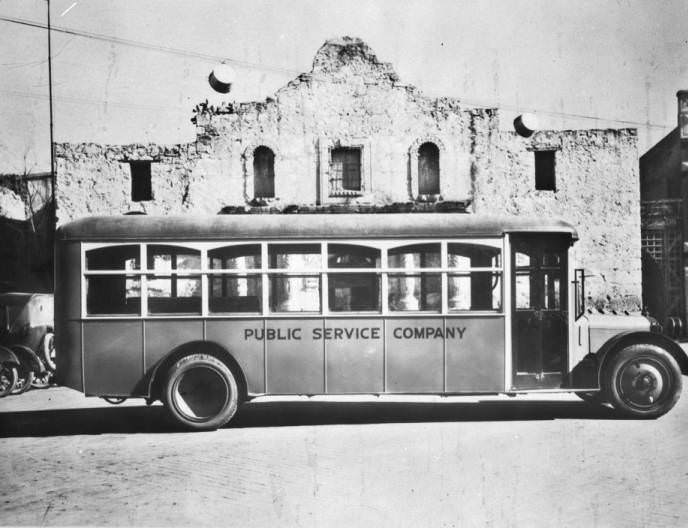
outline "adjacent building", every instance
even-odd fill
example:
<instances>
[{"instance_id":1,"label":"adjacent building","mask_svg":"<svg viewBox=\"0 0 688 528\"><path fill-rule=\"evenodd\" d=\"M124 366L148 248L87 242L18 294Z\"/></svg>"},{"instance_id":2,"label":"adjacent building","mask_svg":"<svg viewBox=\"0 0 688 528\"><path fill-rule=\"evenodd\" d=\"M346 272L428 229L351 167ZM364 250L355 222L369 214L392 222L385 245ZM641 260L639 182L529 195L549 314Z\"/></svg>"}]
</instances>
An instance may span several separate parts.
<instances>
[{"instance_id":1,"label":"adjacent building","mask_svg":"<svg viewBox=\"0 0 688 528\"><path fill-rule=\"evenodd\" d=\"M686 310L688 295L686 276L688 272L685 265L688 252L686 237L688 230L688 185L685 180L688 176L688 89L677 92L678 106L678 126L641 157L640 165L642 218L643 282L643 303L652 314L665 324L670 332L685 335L687 330Z\"/></svg>"},{"instance_id":2,"label":"adjacent building","mask_svg":"<svg viewBox=\"0 0 688 528\"><path fill-rule=\"evenodd\" d=\"M169 145L147 144L115 145L65 143L57 146L56 204L58 224L89 215L139 212L154 215L213 214L224 212L287 212L317 209L332 211L453 211L481 215L551 215L565 218L576 226L582 239L576 246L577 259L589 276L589 302L601 308L640 310L641 280L640 206L637 140L635 129L541 131L526 137L500 127L498 109L471 107L452 97L431 98L401 81L390 64L381 61L362 40L346 37L327 41L315 54L311 71L298 76L265 101L213 106L203 103L192 110L197 140L185 144Z\"/></svg>"}]
</instances>

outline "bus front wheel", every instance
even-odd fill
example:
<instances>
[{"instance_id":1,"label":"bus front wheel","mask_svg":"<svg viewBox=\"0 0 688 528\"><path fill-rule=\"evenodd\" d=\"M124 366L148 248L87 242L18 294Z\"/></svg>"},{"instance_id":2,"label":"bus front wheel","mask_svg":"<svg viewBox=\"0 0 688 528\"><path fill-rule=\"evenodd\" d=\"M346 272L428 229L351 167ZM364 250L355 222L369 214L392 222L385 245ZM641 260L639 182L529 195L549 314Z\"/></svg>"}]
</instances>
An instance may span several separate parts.
<instances>
[{"instance_id":1,"label":"bus front wheel","mask_svg":"<svg viewBox=\"0 0 688 528\"><path fill-rule=\"evenodd\" d=\"M175 420L187 428L195 430L214 430L226 424L234 415L237 409L239 399L238 386L235 376L227 365L213 356L199 353L185 356L175 362L168 371L163 394L163 401L168 411Z\"/></svg>"},{"instance_id":2,"label":"bus front wheel","mask_svg":"<svg viewBox=\"0 0 688 528\"><path fill-rule=\"evenodd\" d=\"M677 402L681 392L682 384L681 371L675 359L664 349L655 345L645 344L635 344L621 350L613 356L606 370L606 392L613 407L620 413L626 416L636 418L656 418L668 412Z\"/></svg>"}]
</instances>

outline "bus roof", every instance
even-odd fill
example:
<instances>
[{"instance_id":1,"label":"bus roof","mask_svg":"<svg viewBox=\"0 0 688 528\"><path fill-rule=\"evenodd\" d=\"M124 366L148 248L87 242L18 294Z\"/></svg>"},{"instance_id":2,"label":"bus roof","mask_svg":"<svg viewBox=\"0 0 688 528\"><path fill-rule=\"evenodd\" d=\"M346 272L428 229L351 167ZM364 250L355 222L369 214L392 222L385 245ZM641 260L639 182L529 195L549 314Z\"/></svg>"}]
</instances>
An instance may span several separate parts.
<instances>
[{"instance_id":1,"label":"bus roof","mask_svg":"<svg viewBox=\"0 0 688 528\"><path fill-rule=\"evenodd\" d=\"M553 233L570 235L574 240L578 238L576 228L561 219L524 217L494 217L462 213L358 214L247 214L204 216L157 216L135 215L87 217L65 224L59 228L56 236L58 240L108 241L113 240L139 241L144 239L159 240L290 239L300 239L409 238L496 237L508 233Z\"/></svg>"}]
</instances>

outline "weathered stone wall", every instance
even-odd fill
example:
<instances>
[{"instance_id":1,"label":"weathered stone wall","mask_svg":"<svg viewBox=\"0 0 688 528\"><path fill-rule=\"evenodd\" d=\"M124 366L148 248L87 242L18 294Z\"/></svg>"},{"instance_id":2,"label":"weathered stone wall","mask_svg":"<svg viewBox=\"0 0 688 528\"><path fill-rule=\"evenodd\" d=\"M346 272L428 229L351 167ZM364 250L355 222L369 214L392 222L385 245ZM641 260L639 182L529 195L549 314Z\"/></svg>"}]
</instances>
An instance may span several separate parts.
<instances>
[{"instance_id":1,"label":"weathered stone wall","mask_svg":"<svg viewBox=\"0 0 688 528\"><path fill-rule=\"evenodd\" d=\"M637 138L635 129L613 130L542 131L527 139L510 132L502 132L494 135L488 156L480 159L480 169L475 181L474 211L478 214L493 214L500 212L507 214L563 217L577 227L580 239L573 249L578 265L586 269L589 303L601 308L639 310L641 292L640 214ZM556 191L535 191L534 149L556 149Z\"/></svg>"},{"instance_id":2,"label":"weathered stone wall","mask_svg":"<svg viewBox=\"0 0 688 528\"><path fill-rule=\"evenodd\" d=\"M101 145L89 143L85 144L56 144L57 168L56 197L58 225L76 218L92 215L113 215L131 212L145 212L149 214L169 214L182 213L192 208L194 203L191 197L191 189L196 185L191 172L198 158L194 144L167 146L135 144L131 145ZM152 160L151 178L154 200L145 202L135 202L131 200L131 178L129 161ZM218 211L207 209L209 213Z\"/></svg>"},{"instance_id":3,"label":"weathered stone wall","mask_svg":"<svg viewBox=\"0 0 688 528\"><path fill-rule=\"evenodd\" d=\"M151 145L127 145L63 144L58 146L58 222L98 212L109 214L140 210L150 213L217 213L222 207L247 205L253 202L253 151L262 144L275 152L275 198L270 205L347 203L380 205L418 200L417 152L422 142L431 141L440 149L440 194L428 199L446 201L465 201L470 199L473 156L477 143L487 140L475 130L488 130L496 124L495 110L463 108L456 99L426 97L413 87L401 84L389 64L380 62L363 41L347 38L328 42L316 53L312 71L293 80L265 102L223 106L218 109L201 104L195 109L196 143L171 147ZM347 196L330 192L329 150L339 146L362 147L362 190ZM153 201L134 203L129 198L131 182L127 160L153 159Z\"/></svg>"}]
</instances>

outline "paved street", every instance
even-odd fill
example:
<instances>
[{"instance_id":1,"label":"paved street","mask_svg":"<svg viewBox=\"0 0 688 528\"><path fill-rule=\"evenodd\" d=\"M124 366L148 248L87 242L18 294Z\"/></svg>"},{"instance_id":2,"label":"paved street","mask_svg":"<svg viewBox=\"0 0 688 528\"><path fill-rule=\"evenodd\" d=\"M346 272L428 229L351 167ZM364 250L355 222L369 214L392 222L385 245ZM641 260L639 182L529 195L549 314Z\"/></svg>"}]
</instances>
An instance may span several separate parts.
<instances>
[{"instance_id":1,"label":"paved street","mask_svg":"<svg viewBox=\"0 0 688 528\"><path fill-rule=\"evenodd\" d=\"M55 388L0 400L0 430L2 450L0 461L0 525L131 525L316 526L576 526L663 527L688 525L688 394L669 415L654 421L616 420L604 409L594 409L572 397L475 400L464 398L442 400L438 398L350 401L345 404L329 401L268 401L244 406L232 427L212 433L183 433L168 423L161 407L146 408L137 400L114 408L69 390Z\"/></svg>"}]
</instances>

